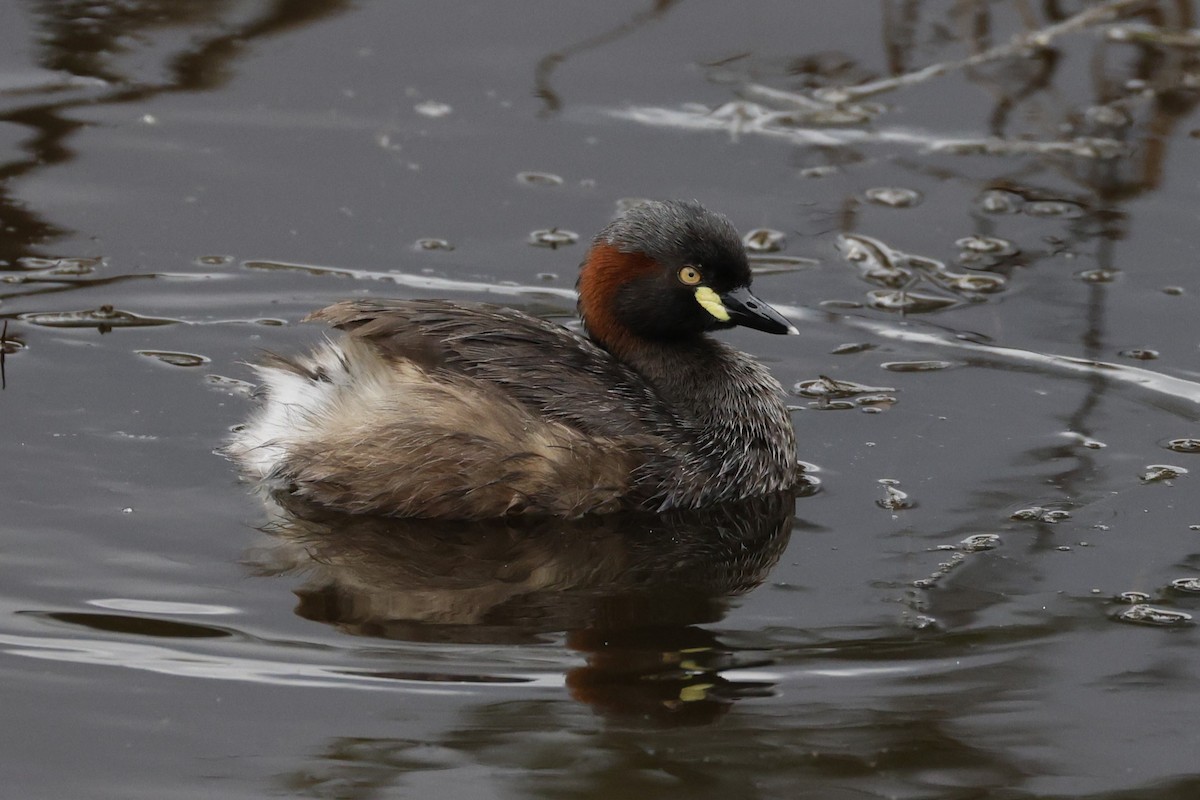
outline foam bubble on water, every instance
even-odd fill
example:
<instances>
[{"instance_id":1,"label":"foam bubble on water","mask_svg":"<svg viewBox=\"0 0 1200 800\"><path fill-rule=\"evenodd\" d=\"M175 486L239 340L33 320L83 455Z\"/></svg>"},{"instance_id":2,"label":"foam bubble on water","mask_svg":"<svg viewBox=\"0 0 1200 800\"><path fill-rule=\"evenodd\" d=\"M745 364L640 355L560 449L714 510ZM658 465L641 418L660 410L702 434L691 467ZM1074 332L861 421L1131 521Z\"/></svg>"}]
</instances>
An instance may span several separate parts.
<instances>
[{"instance_id":1,"label":"foam bubble on water","mask_svg":"<svg viewBox=\"0 0 1200 800\"><path fill-rule=\"evenodd\" d=\"M748 231L743 238L743 242L747 251L753 253L773 253L783 250L786 246L786 236L782 231L764 228L758 228Z\"/></svg>"},{"instance_id":2,"label":"foam bubble on water","mask_svg":"<svg viewBox=\"0 0 1200 800\"><path fill-rule=\"evenodd\" d=\"M565 229L551 228L531 232L529 236L529 243L535 246L557 249L559 247L573 245L578 241L579 237L577 233Z\"/></svg>"},{"instance_id":3,"label":"foam bubble on water","mask_svg":"<svg viewBox=\"0 0 1200 800\"><path fill-rule=\"evenodd\" d=\"M1048 524L1056 524L1071 518L1071 513L1065 510L1055 509L1039 506L1032 506L1015 511L1009 518L1015 521L1021 521L1036 522Z\"/></svg>"},{"instance_id":4,"label":"foam bubble on water","mask_svg":"<svg viewBox=\"0 0 1200 800\"><path fill-rule=\"evenodd\" d=\"M1145 469L1141 476L1141 480L1146 483L1170 481L1188 473L1189 469L1168 465L1148 465Z\"/></svg>"},{"instance_id":5,"label":"foam bubble on water","mask_svg":"<svg viewBox=\"0 0 1200 800\"><path fill-rule=\"evenodd\" d=\"M536 186L561 186L564 182L562 177L552 173L533 171L525 171L517 174L517 181L522 184Z\"/></svg>"},{"instance_id":6,"label":"foam bubble on water","mask_svg":"<svg viewBox=\"0 0 1200 800\"><path fill-rule=\"evenodd\" d=\"M155 359L168 365L183 367L194 367L209 363L211 359L202 355L182 352L151 350L135 350L136 354Z\"/></svg>"},{"instance_id":7,"label":"foam bubble on water","mask_svg":"<svg viewBox=\"0 0 1200 800\"><path fill-rule=\"evenodd\" d=\"M1136 624L1160 627L1178 627L1191 624L1192 616L1186 613L1154 607L1147 604L1137 604L1119 613L1114 617L1119 621Z\"/></svg>"},{"instance_id":8,"label":"foam bubble on water","mask_svg":"<svg viewBox=\"0 0 1200 800\"><path fill-rule=\"evenodd\" d=\"M909 208L917 205L922 201L922 196L918 191L901 187L876 187L867 189L864 193L864 197L873 204L894 208Z\"/></svg>"},{"instance_id":9,"label":"foam bubble on water","mask_svg":"<svg viewBox=\"0 0 1200 800\"><path fill-rule=\"evenodd\" d=\"M963 540L958 544L965 552L977 552L995 549L1001 542L1000 536L996 534L987 533L971 535Z\"/></svg>"},{"instance_id":10,"label":"foam bubble on water","mask_svg":"<svg viewBox=\"0 0 1200 800\"><path fill-rule=\"evenodd\" d=\"M898 488L899 481L892 479L881 479L877 481L884 487L885 497L876 501L876 505L887 510L894 511L910 509L915 506L915 502L909 499L909 495Z\"/></svg>"}]
</instances>

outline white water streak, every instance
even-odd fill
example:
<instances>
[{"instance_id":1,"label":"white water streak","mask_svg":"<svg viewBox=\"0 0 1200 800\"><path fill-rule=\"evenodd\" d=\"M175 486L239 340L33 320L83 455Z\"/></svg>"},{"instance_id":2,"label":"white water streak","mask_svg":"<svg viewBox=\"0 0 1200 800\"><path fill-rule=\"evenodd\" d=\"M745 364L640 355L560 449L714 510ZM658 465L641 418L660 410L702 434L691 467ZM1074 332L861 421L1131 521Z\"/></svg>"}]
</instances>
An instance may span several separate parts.
<instances>
[{"instance_id":1,"label":"white water streak","mask_svg":"<svg viewBox=\"0 0 1200 800\"><path fill-rule=\"evenodd\" d=\"M288 661L228 657L177 650L165 647L118 641L17 636L0 634L0 644L8 654L46 660L90 665L128 668L179 677L238 681L279 686L359 689L377 691L390 691L434 695L463 695L505 687L562 687L564 680L561 674L505 674L502 681L431 681L372 675L370 670L327 666Z\"/></svg>"},{"instance_id":2,"label":"white water streak","mask_svg":"<svg viewBox=\"0 0 1200 800\"><path fill-rule=\"evenodd\" d=\"M251 269L297 271L318 275L326 275L387 282L413 289L447 292L467 292L493 294L505 296L547 296L569 300L573 305L578 297L573 290L544 286L466 281L407 273L349 269L270 261L247 261L244 266Z\"/></svg>"},{"instance_id":3,"label":"white water streak","mask_svg":"<svg viewBox=\"0 0 1200 800\"><path fill-rule=\"evenodd\" d=\"M859 317L840 317L838 322L867 331L883 339L947 348L975 354L974 362L1003 367L1030 366L1040 372L1067 376L1100 377L1107 381L1126 384L1186 404L1180 409L1192 412L1200 408L1200 383L1143 368L1056 354L1035 352L1018 348L972 342L948 337L943 334L898 327ZM796 318L798 309L777 306L781 313Z\"/></svg>"}]
</instances>

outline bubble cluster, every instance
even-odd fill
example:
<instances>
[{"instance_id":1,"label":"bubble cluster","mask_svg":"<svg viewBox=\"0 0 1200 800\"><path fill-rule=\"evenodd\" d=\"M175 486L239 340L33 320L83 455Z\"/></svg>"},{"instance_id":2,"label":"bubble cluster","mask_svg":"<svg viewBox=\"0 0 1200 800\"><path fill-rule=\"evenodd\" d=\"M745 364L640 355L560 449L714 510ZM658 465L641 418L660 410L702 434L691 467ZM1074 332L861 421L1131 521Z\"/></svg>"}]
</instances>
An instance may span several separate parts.
<instances>
[{"instance_id":1,"label":"bubble cluster","mask_svg":"<svg viewBox=\"0 0 1200 800\"><path fill-rule=\"evenodd\" d=\"M847 381L834 379L823 375L818 378L799 382L793 386L793 391L798 395L816 400L811 407L821 410L844 410L858 408L866 412L877 413L896 403L898 399L892 394L896 389L889 387L874 387Z\"/></svg>"},{"instance_id":2,"label":"bubble cluster","mask_svg":"<svg viewBox=\"0 0 1200 800\"><path fill-rule=\"evenodd\" d=\"M1000 536L996 534L985 533L970 536L962 540L959 545L962 550L966 552L977 552L995 549L1001 544Z\"/></svg>"},{"instance_id":3,"label":"bubble cluster","mask_svg":"<svg viewBox=\"0 0 1200 800\"><path fill-rule=\"evenodd\" d=\"M1037 506L1019 509L1009 517L1015 521L1036 522L1050 524L1055 524L1069 519L1072 515L1068 511Z\"/></svg>"},{"instance_id":4,"label":"bubble cluster","mask_svg":"<svg viewBox=\"0 0 1200 800\"><path fill-rule=\"evenodd\" d=\"M1192 617L1188 613L1154 607L1147 604L1137 604L1119 613L1114 617L1119 621L1136 624L1160 627L1176 627L1191 624Z\"/></svg>"},{"instance_id":5,"label":"bubble cluster","mask_svg":"<svg viewBox=\"0 0 1200 800\"><path fill-rule=\"evenodd\" d=\"M861 279L886 288L868 291L868 305L877 309L907 314L934 312L967 301L980 301L984 295L1002 291L1008 285L1005 276L987 272L958 273L949 270L942 261L900 251L875 238L856 234L841 234L837 242L840 253L845 260L859 267ZM983 237L958 240L972 247L959 258L975 269L985 269L1009 254L1012 247L1002 240L989 240Z\"/></svg>"},{"instance_id":6,"label":"bubble cluster","mask_svg":"<svg viewBox=\"0 0 1200 800\"><path fill-rule=\"evenodd\" d=\"M1190 472L1185 468L1168 465L1148 465L1142 474L1141 479L1143 483L1164 482L1170 481Z\"/></svg>"}]
</instances>

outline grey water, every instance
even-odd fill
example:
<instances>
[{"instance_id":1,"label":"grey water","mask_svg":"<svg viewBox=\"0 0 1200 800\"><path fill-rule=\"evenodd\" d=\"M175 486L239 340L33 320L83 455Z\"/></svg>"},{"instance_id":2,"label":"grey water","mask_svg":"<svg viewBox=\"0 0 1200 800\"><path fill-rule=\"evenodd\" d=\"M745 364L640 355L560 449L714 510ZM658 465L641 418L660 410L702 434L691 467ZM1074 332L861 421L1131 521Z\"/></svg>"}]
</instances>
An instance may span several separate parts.
<instances>
[{"instance_id":1,"label":"grey water","mask_svg":"<svg viewBox=\"0 0 1200 800\"><path fill-rule=\"evenodd\" d=\"M1187 800L1200 796L1200 499L1200 6L1193 0L1082 2L891 0L424 3L330 0L10 0L0 5L0 639L0 780L13 798L658 797ZM766 362L790 393L801 458L818 484L793 502L671 520L596 520L519 529L336 519L265 506L215 451L253 408L251 363L264 351L299 351L324 335L301 318L333 300L364 295L493 301L572 323L574 273L591 234L640 197L696 197L747 233L759 296L790 314L803 336L721 335Z\"/></svg>"}]
</instances>

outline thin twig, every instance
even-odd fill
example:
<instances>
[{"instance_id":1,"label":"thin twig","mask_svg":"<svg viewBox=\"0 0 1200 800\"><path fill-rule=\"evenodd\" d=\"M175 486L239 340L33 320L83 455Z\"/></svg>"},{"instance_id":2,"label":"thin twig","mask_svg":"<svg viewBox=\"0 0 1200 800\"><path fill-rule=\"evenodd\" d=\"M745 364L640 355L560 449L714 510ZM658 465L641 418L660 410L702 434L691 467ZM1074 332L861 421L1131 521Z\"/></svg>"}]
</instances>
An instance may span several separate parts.
<instances>
[{"instance_id":1,"label":"thin twig","mask_svg":"<svg viewBox=\"0 0 1200 800\"><path fill-rule=\"evenodd\" d=\"M960 60L941 62L904 74L853 86L823 88L813 94L818 100L837 105L870 97L900 88L915 85L951 72L1018 55L1025 50L1045 48L1055 39L1067 33L1105 21L1148 1L1146 0L1110 0L1048 27L1015 36L1011 41Z\"/></svg>"},{"instance_id":2,"label":"thin twig","mask_svg":"<svg viewBox=\"0 0 1200 800\"><path fill-rule=\"evenodd\" d=\"M1114 42L1129 42L1187 49L1200 49L1200 29L1189 29L1172 31L1153 26L1128 24L1110 28L1107 33L1107 38Z\"/></svg>"},{"instance_id":3,"label":"thin twig","mask_svg":"<svg viewBox=\"0 0 1200 800\"><path fill-rule=\"evenodd\" d=\"M605 111L608 116L635 121L643 125L690 130L728 131L735 136L743 133L782 138L796 143L826 147L838 147L865 144L892 144L957 155L1019 156L1032 155L1058 155L1079 158L1103 160L1119 157L1126 152L1126 146L1118 140L1093 137L1079 137L1063 141L1031 141L994 138L954 138L938 136L907 128L881 128L872 130L844 127L797 127L790 124L790 117L766 110L756 104L744 103L737 110L719 109L706 115L692 111L645 107L631 107Z\"/></svg>"}]
</instances>

